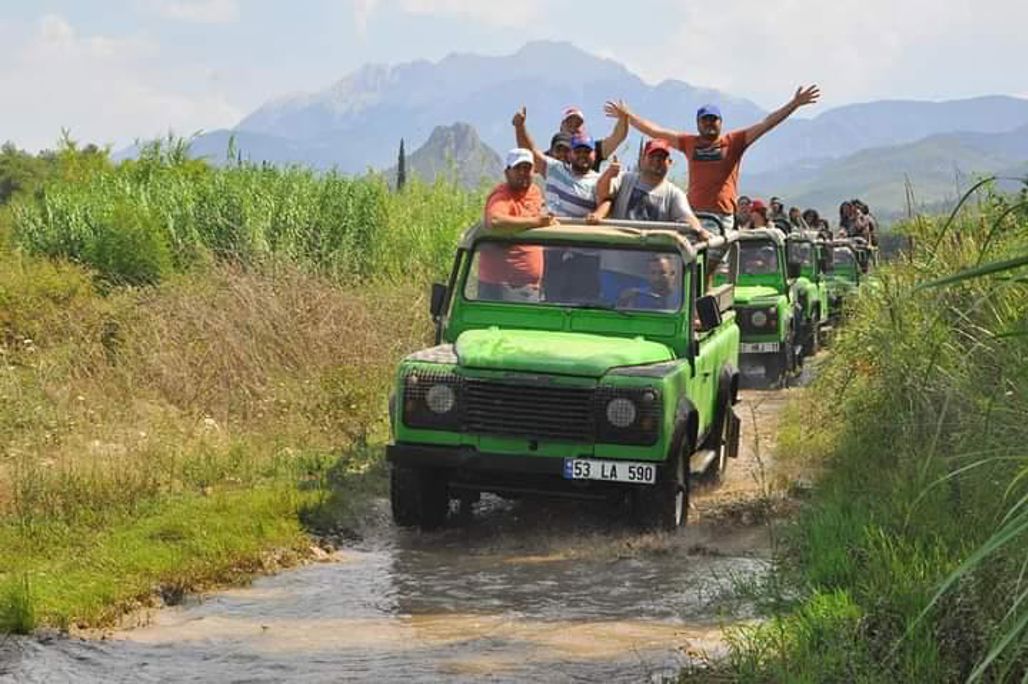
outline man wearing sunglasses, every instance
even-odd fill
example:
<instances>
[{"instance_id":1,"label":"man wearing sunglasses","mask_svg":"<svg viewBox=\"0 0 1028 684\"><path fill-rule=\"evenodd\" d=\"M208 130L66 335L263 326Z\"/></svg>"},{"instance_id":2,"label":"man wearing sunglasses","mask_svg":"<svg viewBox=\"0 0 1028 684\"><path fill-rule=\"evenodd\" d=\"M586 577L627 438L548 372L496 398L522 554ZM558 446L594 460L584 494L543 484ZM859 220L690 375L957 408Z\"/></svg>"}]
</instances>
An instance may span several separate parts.
<instances>
[{"instance_id":1,"label":"man wearing sunglasses","mask_svg":"<svg viewBox=\"0 0 1028 684\"><path fill-rule=\"evenodd\" d=\"M603 109L608 116L627 120L629 124L647 136L665 141L686 155L688 164L688 198L693 210L713 213L720 216L724 227L728 228L733 225L737 207L736 201L739 171L742 156L746 149L763 135L778 125L800 107L817 101L820 95L818 87L814 85L805 88L801 86L790 101L758 123L748 128L722 133L722 114L716 105L703 105L696 113L698 135L664 128L634 114L623 101L608 101Z\"/></svg>"}]
</instances>

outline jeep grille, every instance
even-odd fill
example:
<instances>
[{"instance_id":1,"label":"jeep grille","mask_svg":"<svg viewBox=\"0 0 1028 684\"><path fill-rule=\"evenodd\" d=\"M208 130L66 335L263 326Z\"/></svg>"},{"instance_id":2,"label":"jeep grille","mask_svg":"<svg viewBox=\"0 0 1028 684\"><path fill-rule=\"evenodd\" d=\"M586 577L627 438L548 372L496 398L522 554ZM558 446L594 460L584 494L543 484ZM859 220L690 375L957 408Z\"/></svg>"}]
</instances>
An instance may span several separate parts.
<instances>
[{"instance_id":1,"label":"jeep grille","mask_svg":"<svg viewBox=\"0 0 1028 684\"><path fill-rule=\"evenodd\" d=\"M593 402L593 389L584 388L504 383L466 378L464 387L466 431L471 433L504 435L543 439L573 441L592 441L595 433Z\"/></svg>"}]
</instances>

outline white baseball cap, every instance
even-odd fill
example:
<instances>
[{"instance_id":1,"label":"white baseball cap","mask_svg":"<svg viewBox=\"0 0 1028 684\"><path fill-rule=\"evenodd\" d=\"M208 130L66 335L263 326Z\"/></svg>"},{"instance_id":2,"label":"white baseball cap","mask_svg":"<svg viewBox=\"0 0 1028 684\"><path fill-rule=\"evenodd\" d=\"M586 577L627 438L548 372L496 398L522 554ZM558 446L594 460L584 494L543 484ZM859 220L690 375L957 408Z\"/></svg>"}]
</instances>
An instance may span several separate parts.
<instances>
[{"instance_id":1,"label":"white baseball cap","mask_svg":"<svg viewBox=\"0 0 1028 684\"><path fill-rule=\"evenodd\" d=\"M509 151L506 156L506 168L509 169L521 163L534 163L534 156L530 150L523 148L514 148Z\"/></svg>"}]
</instances>

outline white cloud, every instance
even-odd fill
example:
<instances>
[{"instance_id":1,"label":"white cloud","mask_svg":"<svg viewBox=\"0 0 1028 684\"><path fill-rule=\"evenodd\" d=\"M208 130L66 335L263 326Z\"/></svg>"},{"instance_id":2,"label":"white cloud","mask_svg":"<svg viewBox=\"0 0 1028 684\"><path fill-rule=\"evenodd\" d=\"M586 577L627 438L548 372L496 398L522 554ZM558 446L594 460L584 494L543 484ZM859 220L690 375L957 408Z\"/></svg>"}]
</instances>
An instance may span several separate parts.
<instances>
[{"instance_id":1,"label":"white cloud","mask_svg":"<svg viewBox=\"0 0 1028 684\"><path fill-rule=\"evenodd\" d=\"M826 105L892 96L926 97L929 92L960 88L989 87L969 79L957 85L949 72L982 57L982 51L996 49L997 38L1012 49L1020 39L1002 37L990 15L1021 26L1028 18L1028 4L1003 0L982 0L974 5L969 2L939 3L935 0L833 0L781 0L770 5L763 0L739 0L712 5L708 3L679 3L666 21L666 37L650 33L651 42L625 45L621 57L632 69L651 81L673 78L752 98L768 108L783 103L800 83L821 83ZM1013 68L1011 63L996 62L974 68L1000 72ZM977 44L979 55L964 51Z\"/></svg>"},{"instance_id":2,"label":"white cloud","mask_svg":"<svg viewBox=\"0 0 1028 684\"><path fill-rule=\"evenodd\" d=\"M16 105L5 110L5 129L18 132L13 142L30 150L52 147L62 128L68 128L76 139L121 147L137 138L148 138L171 129L183 134L230 125L239 119L242 113L211 85L203 69L162 63L159 46L145 36L117 37L79 34L65 18L51 14L40 18L35 32L24 37L20 45L8 43L9 54L0 64L0 91L11 94Z\"/></svg>"},{"instance_id":3,"label":"white cloud","mask_svg":"<svg viewBox=\"0 0 1028 684\"><path fill-rule=\"evenodd\" d=\"M165 0L158 3L157 9L160 14L168 18L194 23L217 24L234 23L239 19L240 9L237 0Z\"/></svg>"},{"instance_id":4,"label":"white cloud","mask_svg":"<svg viewBox=\"0 0 1028 684\"><path fill-rule=\"evenodd\" d=\"M494 0L353 0L354 17L358 30L362 35L366 32L369 19L380 7L390 5L407 14L423 16L446 16L466 19L472 22L492 27L525 27L544 20L545 14L543 0L521 0L512 3Z\"/></svg>"}]
</instances>

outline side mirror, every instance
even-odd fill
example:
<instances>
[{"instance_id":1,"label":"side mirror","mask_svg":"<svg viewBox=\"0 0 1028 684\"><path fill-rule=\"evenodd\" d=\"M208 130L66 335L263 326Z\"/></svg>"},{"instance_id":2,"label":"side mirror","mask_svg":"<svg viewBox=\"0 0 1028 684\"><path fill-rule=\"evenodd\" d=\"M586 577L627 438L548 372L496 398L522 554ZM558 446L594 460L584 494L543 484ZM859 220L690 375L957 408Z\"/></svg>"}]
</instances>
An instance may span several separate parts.
<instances>
[{"instance_id":1,"label":"side mirror","mask_svg":"<svg viewBox=\"0 0 1028 684\"><path fill-rule=\"evenodd\" d=\"M717 299L711 295L706 295L699 297L696 301L696 309L701 331L711 330L718 327L722 322L722 318Z\"/></svg>"},{"instance_id":2,"label":"side mirror","mask_svg":"<svg viewBox=\"0 0 1028 684\"><path fill-rule=\"evenodd\" d=\"M442 316L448 293L448 289L446 285L439 283L435 283L431 285L430 306L430 312L433 320L437 320Z\"/></svg>"},{"instance_id":3,"label":"side mirror","mask_svg":"<svg viewBox=\"0 0 1028 684\"><path fill-rule=\"evenodd\" d=\"M802 270L802 263L795 261L788 261L787 264L787 274L790 279L794 279L800 277Z\"/></svg>"}]
</instances>

